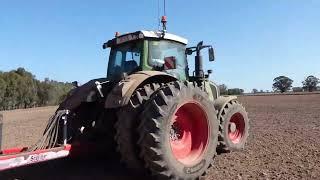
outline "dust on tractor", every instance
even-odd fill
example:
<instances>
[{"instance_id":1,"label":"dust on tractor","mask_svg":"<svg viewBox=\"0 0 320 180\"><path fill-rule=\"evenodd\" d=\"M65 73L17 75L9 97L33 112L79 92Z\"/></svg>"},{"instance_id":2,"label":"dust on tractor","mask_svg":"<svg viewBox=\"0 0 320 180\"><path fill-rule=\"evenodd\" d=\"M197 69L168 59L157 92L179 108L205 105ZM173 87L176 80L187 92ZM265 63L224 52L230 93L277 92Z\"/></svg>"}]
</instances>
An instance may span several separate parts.
<instances>
[{"instance_id":1,"label":"dust on tractor","mask_svg":"<svg viewBox=\"0 0 320 180\"><path fill-rule=\"evenodd\" d=\"M56 112L50 119L42 137L37 144L31 147L10 149L1 151L0 160L0 170L3 170L48 160L65 157L81 151L86 143L103 145L107 143L109 151L104 153L111 153L111 149L115 149L120 154L122 162L133 172L147 172L156 178L163 179L197 179L205 174L208 169L212 164L217 153L239 150L243 148L248 136L249 123L247 113L235 96L220 96L219 89L216 84L209 80L211 69L204 73L203 66L202 51L208 48L209 62L214 61L214 49L209 45L204 45L202 41L193 47L187 47L187 39L168 33L164 30L160 31L140 31L119 35L104 44L103 49L110 48L107 77L92 80L71 90L65 100L61 103ZM187 56L194 54L194 71L190 73L188 63Z\"/></svg>"}]
</instances>

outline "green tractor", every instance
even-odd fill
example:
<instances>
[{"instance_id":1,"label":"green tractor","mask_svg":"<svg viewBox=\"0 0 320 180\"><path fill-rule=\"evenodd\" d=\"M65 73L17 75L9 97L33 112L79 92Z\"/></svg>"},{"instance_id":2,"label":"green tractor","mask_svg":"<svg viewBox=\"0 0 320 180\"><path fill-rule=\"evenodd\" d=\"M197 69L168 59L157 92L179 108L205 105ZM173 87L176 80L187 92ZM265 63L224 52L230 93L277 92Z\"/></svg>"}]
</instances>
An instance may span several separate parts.
<instances>
[{"instance_id":1,"label":"green tractor","mask_svg":"<svg viewBox=\"0 0 320 180\"><path fill-rule=\"evenodd\" d=\"M97 143L115 142L115 148L112 144L109 148L114 148L121 154L121 161L125 163L127 167L135 172L149 172L155 177L161 179L197 179L205 174L207 170L211 165L217 152L226 152L243 149L248 136L249 123L247 113L235 96L220 96L219 87L208 79L211 71L204 72L201 51L208 48L209 61L214 61L214 50L212 46L204 45L202 41L193 47L187 47L187 39L168 33L164 31L140 31L119 35L104 44L103 49L110 48L107 78L94 79L83 85L73 89L63 103L61 103L57 111L68 110L68 119L69 123L65 131L70 132L66 138L65 132L63 138L69 144L78 144L84 139ZM187 56L195 53L195 70L190 73L188 64ZM107 142L106 137L110 137Z\"/></svg>"}]
</instances>

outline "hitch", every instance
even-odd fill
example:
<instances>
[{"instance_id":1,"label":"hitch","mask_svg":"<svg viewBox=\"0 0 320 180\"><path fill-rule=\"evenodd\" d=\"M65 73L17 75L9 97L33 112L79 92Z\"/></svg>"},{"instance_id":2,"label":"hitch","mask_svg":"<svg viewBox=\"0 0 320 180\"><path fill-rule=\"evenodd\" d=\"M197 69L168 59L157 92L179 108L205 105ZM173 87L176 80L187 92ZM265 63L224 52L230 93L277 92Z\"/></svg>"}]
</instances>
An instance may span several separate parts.
<instances>
[{"instance_id":1,"label":"hitch","mask_svg":"<svg viewBox=\"0 0 320 180\"><path fill-rule=\"evenodd\" d=\"M63 120L63 144L66 145L67 145L68 136L67 131L67 124L69 112L69 110L65 110L65 114L60 118Z\"/></svg>"}]
</instances>

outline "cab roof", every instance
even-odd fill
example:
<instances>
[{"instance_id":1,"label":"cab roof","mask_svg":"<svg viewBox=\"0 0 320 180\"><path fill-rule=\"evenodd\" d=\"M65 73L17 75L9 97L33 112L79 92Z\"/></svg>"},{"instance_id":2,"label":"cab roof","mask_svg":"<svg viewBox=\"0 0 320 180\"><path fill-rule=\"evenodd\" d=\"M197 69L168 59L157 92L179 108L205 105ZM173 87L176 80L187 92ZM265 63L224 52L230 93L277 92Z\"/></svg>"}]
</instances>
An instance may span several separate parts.
<instances>
[{"instance_id":1,"label":"cab roof","mask_svg":"<svg viewBox=\"0 0 320 180\"><path fill-rule=\"evenodd\" d=\"M148 31L143 30L134 32L130 33L127 33L116 37L103 44L103 48L113 47L112 46L121 44L127 42L136 40L141 39L149 38L158 39L162 39L174 41L181 43L185 45L188 43L188 40L184 38L173 34L167 33L165 33L163 37L163 31Z\"/></svg>"}]
</instances>

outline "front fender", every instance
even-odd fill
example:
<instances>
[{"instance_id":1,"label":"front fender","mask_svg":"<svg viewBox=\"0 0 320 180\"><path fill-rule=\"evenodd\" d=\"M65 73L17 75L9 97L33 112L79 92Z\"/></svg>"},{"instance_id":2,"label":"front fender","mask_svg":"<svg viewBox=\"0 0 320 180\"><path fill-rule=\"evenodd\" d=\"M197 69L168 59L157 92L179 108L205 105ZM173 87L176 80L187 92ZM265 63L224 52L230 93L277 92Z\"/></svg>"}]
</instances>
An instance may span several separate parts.
<instances>
[{"instance_id":1,"label":"front fender","mask_svg":"<svg viewBox=\"0 0 320 180\"><path fill-rule=\"evenodd\" d=\"M140 71L126 77L125 79L118 82L108 95L105 104L105 108L115 108L125 106L129 101L131 97L131 96L137 88L149 82L155 82L159 83L163 82L163 83L172 81L176 80L176 78L166 73L157 71Z\"/></svg>"},{"instance_id":2,"label":"front fender","mask_svg":"<svg viewBox=\"0 0 320 180\"><path fill-rule=\"evenodd\" d=\"M214 102L215 109L218 110L218 118L220 118L222 112L221 109L223 109L226 105L229 102L233 100L237 99L237 96L219 96Z\"/></svg>"},{"instance_id":3,"label":"front fender","mask_svg":"<svg viewBox=\"0 0 320 180\"><path fill-rule=\"evenodd\" d=\"M208 81L208 83L205 83L206 87L206 90L209 95L209 96L212 101L218 99L216 98L220 97L220 93L219 88L216 84L211 81Z\"/></svg>"}]
</instances>

